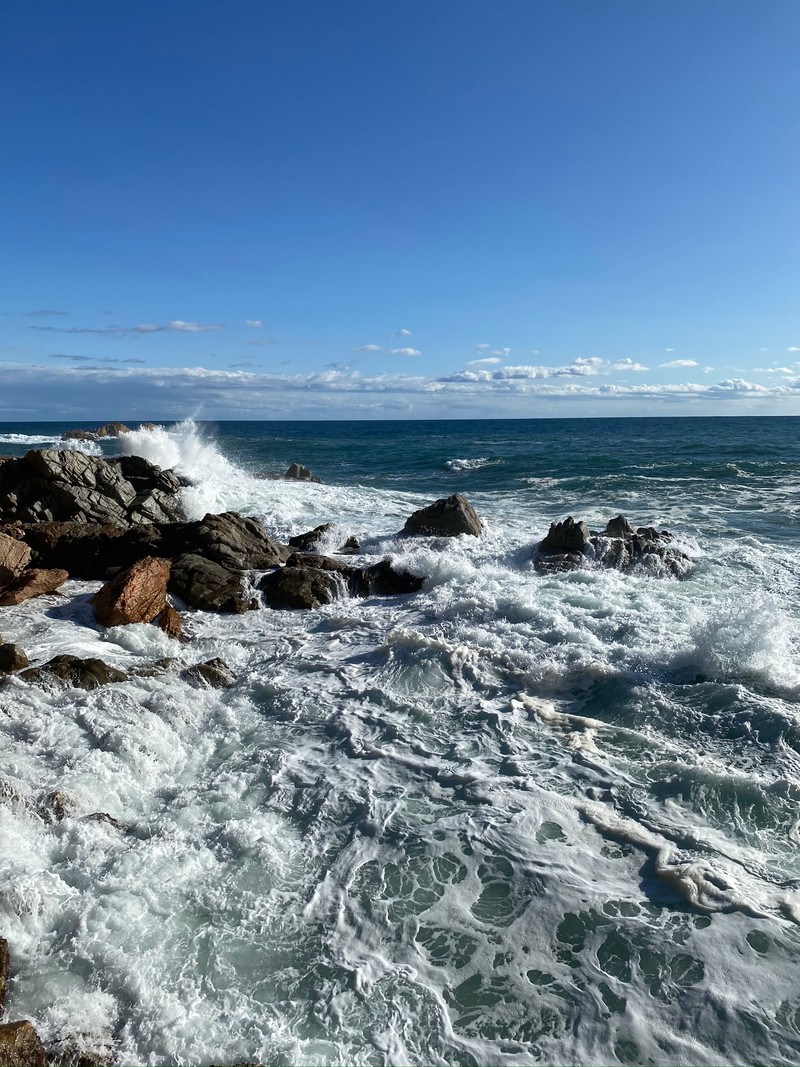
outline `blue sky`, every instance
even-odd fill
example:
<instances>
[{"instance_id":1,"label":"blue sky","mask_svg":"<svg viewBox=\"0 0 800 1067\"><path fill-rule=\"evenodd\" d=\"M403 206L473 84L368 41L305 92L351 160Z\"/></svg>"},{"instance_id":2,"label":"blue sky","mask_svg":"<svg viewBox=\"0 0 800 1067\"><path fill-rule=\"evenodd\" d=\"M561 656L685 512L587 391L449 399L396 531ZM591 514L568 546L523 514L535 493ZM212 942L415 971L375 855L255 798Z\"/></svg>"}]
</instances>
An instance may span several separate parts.
<instances>
[{"instance_id":1,"label":"blue sky","mask_svg":"<svg viewBox=\"0 0 800 1067\"><path fill-rule=\"evenodd\" d=\"M112 4L10 0L0 41L5 161L0 199L5 263L0 301L0 420L111 418L388 418L685 414L800 414L800 211L796 194L800 156L800 5L794 0L651 0L401 0L307 0Z\"/></svg>"}]
</instances>

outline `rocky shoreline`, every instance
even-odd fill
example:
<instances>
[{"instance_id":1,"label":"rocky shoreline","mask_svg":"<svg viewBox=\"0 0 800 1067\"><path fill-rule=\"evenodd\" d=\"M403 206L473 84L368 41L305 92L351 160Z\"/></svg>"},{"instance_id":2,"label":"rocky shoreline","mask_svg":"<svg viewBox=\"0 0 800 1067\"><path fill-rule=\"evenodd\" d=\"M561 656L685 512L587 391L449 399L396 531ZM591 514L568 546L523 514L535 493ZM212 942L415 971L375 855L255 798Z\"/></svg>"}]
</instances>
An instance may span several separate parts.
<instances>
[{"instance_id":1,"label":"rocky shoreline","mask_svg":"<svg viewBox=\"0 0 800 1067\"><path fill-rule=\"evenodd\" d=\"M365 562L358 543L351 537L329 556L316 551L333 529L329 523L282 543L272 538L259 520L228 511L187 522L179 498L186 481L136 456L101 458L73 450L31 450L24 457L0 459L0 607L18 605L31 598L56 593L70 579L104 582L91 601L95 622L102 627L152 622L174 641L184 640L182 614L192 609L237 614L264 607L274 610L309 610L343 597L382 597L413 594L422 588L425 578L397 568L390 558ZM591 565L627 572L640 568L651 575L682 578L691 570L691 560L673 544L672 534L649 527L633 528L623 516L617 516L599 533L570 517L552 525L546 537L531 546L529 560L534 572L547 577ZM23 648L0 636L0 683L93 689L127 680L127 675L97 659L62 654L32 666ZM62 1047L46 1050L29 1020L0 1024L0 1064L73 1064L94 1067L113 1062L113 1051ZM411 514L397 538L482 536L485 525L465 497L455 493ZM237 676L217 657L184 668L181 675L194 686L223 688L234 684ZM69 815L70 800L58 794L47 799L42 817L55 822ZM0 938L0 1008L5 994L9 964L8 944ZM306 467L294 463L285 476L308 482L318 481ZM167 672L178 668L178 657L140 670L139 674ZM108 820L124 833L125 826L100 811L87 817ZM100 429L126 433L121 423Z\"/></svg>"}]
</instances>

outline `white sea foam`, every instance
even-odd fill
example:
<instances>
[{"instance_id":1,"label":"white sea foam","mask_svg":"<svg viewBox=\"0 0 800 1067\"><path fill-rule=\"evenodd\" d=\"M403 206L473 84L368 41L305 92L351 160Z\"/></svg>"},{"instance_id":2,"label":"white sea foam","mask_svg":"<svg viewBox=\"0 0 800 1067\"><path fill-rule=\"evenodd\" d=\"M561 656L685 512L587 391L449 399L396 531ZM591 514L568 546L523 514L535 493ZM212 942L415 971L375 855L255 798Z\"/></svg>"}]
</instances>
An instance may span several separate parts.
<instances>
[{"instance_id":1,"label":"white sea foam","mask_svg":"<svg viewBox=\"0 0 800 1067\"><path fill-rule=\"evenodd\" d=\"M95 691L42 689L16 677L0 689L0 728L8 757L2 769L0 906L12 954L11 1015L33 1018L50 1043L78 1030L89 1047L115 1050L122 1063L282 1062L291 1063L789 1063L800 1035L795 1009L798 862L793 841L800 773L794 762L796 619L791 598L761 591L784 572L776 552L753 541L742 559L708 536L693 577L679 583L597 570L541 578L530 567L531 550L562 502L542 497L469 494L488 526L484 538L396 539L406 515L428 500L414 493L260 480L239 469L190 423L168 430L134 431L119 444L193 481L184 498L190 516L234 508L260 515L283 537L332 520L338 525L324 549L355 532L369 561L384 554L427 580L420 594L396 598L342 599L311 613L258 610L239 617L186 612L190 643L179 645L151 626L98 628L88 602L98 583L68 583L63 594L5 609L1 628L39 664L58 652L97 656L128 673L129 681ZM220 691L194 686L182 667L221 655L239 676L235 686ZM63 822L47 821L47 796L57 789L73 803ZM90 818L105 811L124 825Z\"/></svg>"},{"instance_id":2,"label":"white sea foam","mask_svg":"<svg viewBox=\"0 0 800 1067\"><path fill-rule=\"evenodd\" d=\"M488 457L480 457L478 458L457 458L448 460L446 464L447 468L454 471L465 471L479 469L497 461L493 461Z\"/></svg>"}]
</instances>

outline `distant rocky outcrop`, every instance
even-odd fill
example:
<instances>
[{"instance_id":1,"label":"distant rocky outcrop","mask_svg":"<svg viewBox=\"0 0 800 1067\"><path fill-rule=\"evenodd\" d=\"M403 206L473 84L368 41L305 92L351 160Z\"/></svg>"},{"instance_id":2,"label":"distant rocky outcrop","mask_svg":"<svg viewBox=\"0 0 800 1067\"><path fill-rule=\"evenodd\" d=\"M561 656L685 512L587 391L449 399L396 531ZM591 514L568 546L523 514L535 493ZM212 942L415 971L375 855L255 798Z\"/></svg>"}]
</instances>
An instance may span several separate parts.
<instances>
[{"instance_id":1,"label":"distant rocky outcrop","mask_svg":"<svg viewBox=\"0 0 800 1067\"><path fill-rule=\"evenodd\" d=\"M77 440L94 441L110 437L118 437L123 434L132 432L131 428L122 422L109 422L93 430L88 430L80 428L68 430L61 435L63 440ZM155 429L157 424L149 423L139 424L139 429Z\"/></svg>"},{"instance_id":2,"label":"distant rocky outcrop","mask_svg":"<svg viewBox=\"0 0 800 1067\"><path fill-rule=\"evenodd\" d=\"M438 499L432 504L413 513L406 521L402 533L408 535L422 535L451 537L466 534L480 537L482 530L482 522L468 500L459 492L447 498Z\"/></svg>"},{"instance_id":3,"label":"distant rocky outcrop","mask_svg":"<svg viewBox=\"0 0 800 1067\"><path fill-rule=\"evenodd\" d=\"M585 522L576 522L571 516L558 523L551 524L548 534L536 547L534 555L534 567L538 573L545 575L570 571L593 564L626 572L637 568L657 576L684 577L692 567L692 561L687 555L672 545L673 537L667 530L659 531L652 527L639 527L635 529L624 516L619 515L609 520L603 532L591 531Z\"/></svg>"},{"instance_id":4,"label":"distant rocky outcrop","mask_svg":"<svg viewBox=\"0 0 800 1067\"><path fill-rule=\"evenodd\" d=\"M293 461L290 465L283 477L288 480L296 480L316 483L321 484L321 479L312 473L308 467Z\"/></svg>"}]
</instances>

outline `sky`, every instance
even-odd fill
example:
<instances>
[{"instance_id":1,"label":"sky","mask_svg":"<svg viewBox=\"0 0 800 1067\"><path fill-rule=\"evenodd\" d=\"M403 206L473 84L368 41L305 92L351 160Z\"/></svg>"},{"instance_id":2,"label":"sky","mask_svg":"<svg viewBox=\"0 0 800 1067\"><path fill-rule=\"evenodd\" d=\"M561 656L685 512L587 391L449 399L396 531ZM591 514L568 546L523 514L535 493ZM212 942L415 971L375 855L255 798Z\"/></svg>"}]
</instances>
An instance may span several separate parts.
<instances>
[{"instance_id":1,"label":"sky","mask_svg":"<svg viewBox=\"0 0 800 1067\"><path fill-rule=\"evenodd\" d=\"M321 0L139 0L135 3L6 0L0 33L3 127L0 193L0 421L47 419L335 419L800 414L800 65L798 0Z\"/></svg>"}]
</instances>

